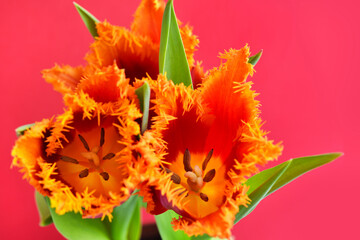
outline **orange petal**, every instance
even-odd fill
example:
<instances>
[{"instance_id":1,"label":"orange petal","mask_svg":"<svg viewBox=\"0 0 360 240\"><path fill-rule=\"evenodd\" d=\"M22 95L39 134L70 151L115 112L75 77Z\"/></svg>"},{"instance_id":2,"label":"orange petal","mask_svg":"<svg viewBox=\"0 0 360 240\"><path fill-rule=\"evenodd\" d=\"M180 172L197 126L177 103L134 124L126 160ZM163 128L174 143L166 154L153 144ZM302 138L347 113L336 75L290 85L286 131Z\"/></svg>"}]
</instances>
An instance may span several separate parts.
<instances>
[{"instance_id":1,"label":"orange petal","mask_svg":"<svg viewBox=\"0 0 360 240\"><path fill-rule=\"evenodd\" d=\"M228 61L217 68L213 69L204 79L202 88L200 89L205 104L208 106L209 112L215 116L215 121L210 131L207 144L213 146L218 149L222 149L223 157L227 156L230 152L234 142L245 122L252 122L257 116L259 112L258 108L258 102L253 98L257 95L251 90L251 82L246 82L246 78L253 73L252 65L248 63L249 49L247 46L240 50L231 50L221 56Z\"/></svg>"},{"instance_id":2,"label":"orange petal","mask_svg":"<svg viewBox=\"0 0 360 240\"><path fill-rule=\"evenodd\" d=\"M79 83L84 70L82 66L79 66L74 68L70 66L66 65L61 67L57 65L56 64L53 68L44 70L42 71L43 77L47 82L52 84L55 90L63 94L70 93L74 92L75 89L78 83Z\"/></svg>"},{"instance_id":3,"label":"orange petal","mask_svg":"<svg viewBox=\"0 0 360 240\"><path fill-rule=\"evenodd\" d=\"M124 28L110 25L108 22L97 23L97 28L99 36L95 42L91 46L90 52L85 58L91 67L100 68L107 66L112 65L115 61L119 69L124 69L127 78L129 78L132 83L136 78L139 79L148 75L155 78L158 73L158 57L159 45L154 43L148 38L136 35Z\"/></svg>"},{"instance_id":4,"label":"orange petal","mask_svg":"<svg viewBox=\"0 0 360 240\"><path fill-rule=\"evenodd\" d=\"M45 119L42 121L37 123L28 130L16 141L15 145L12 150L11 154L14 158L12 164L12 166L20 167L20 171L24 173L24 178L28 180L30 184L34 186L36 190L44 195L48 195L48 191L41 185L38 178L37 173L40 168L39 162L45 162L44 157L45 158L42 147L45 143L45 137L50 133L50 129L52 126L51 120Z\"/></svg>"},{"instance_id":5,"label":"orange petal","mask_svg":"<svg viewBox=\"0 0 360 240\"><path fill-rule=\"evenodd\" d=\"M123 69L120 70L115 63L114 64L100 69L96 69L92 74L85 75L78 85L77 91L82 91L87 94L93 99L97 102L102 102L102 103L118 101L121 98L127 97L131 87L129 84L129 79L125 78L125 73Z\"/></svg>"},{"instance_id":6,"label":"orange petal","mask_svg":"<svg viewBox=\"0 0 360 240\"><path fill-rule=\"evenodd\" d=\"M161 27L163 14L165 7L165 2L162 0L142 0L142 1L135 13L133 22L131 26L131 31L132 31L145 37L149 37L154 43L160 43Z\"/></svg>"},{"instance_id":7,"label":"orange petal","mask_svg":"<svg viewBox=\"0 0 360 240\"><path fill-rule=\"evenodd\" d=\"M185 217L181 217L178 219L174 219L172 222L174 230L182 230L190 236L195 235L195 236L200 235L207 234L213 237L224 238L230 238L231 234L231 229L233 225L235 219L235 215L238 211L240 205L245 205L250 202L246 194L248 188L244 186L239 186L233 188L237 189L231 195L227 196L226 200L222 206L218 211L203 218L199 219L193 219Z\"/></svg>"},{"instance_id":8,"label":"orange petal","mask_svg":"<svg viewBox=\"0 0 360 240\"><path fill-rule=\"evenodd\" d=\"M202 64L201 62L197 62L194 66L191 67L191 76L194 89L195 89L201 86L204 76L205 76L203 68L201 65Z\"/></svg>"},{"instance_id":9,"label":"orange petal","mask_svg":"<svg viewBox=\"0 0 360 240\"><path fill-rule=\"evenodd\" d=\"M191 68L194 64L194 59L193 57L197 47L199 43L199 40L196 35L193 34L192 29L193 28L188 25L184 25L186 26L181 27L181 23L179 23L180 28L180 32L182 40L184 45L185 51L189 65Z\"/></svg>"}]
</instances>

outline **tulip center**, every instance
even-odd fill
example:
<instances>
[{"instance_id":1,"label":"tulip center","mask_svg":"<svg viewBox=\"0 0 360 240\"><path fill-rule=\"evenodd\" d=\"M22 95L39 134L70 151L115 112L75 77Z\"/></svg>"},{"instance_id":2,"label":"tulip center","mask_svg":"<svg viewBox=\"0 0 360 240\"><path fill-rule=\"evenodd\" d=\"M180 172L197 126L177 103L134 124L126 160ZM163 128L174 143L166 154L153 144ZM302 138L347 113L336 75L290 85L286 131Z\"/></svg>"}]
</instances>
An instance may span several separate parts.
<instances>
[{"instance_id":1,"label":"tulip center","mask_svg":"<svg viewBox=\"0 0 360 240\"><path fill-rule=\"evenodd\" d=\"M96 190L95 195L108 195L110 191L118 191L117 187L121 187L120 184L124 174L119 169L120 162L116 154L118 152L124 147L116 142L121 138L113 125L106 128L102 127L93 129L88 132L83 132L81 133L75 130L76 134L73 140L62 149L60 153L60 159L57 163L61 178L70 185L75 188L76 191L81 192L87 188L89 191Z\"/></svg>"},{"instance_id":2,"label":"tulip center","mask_svg":"<svg viewBox=\"0 0 360 240\"><path fill-rule=\"evenodd\" d=\"M182 155L181 152L173 163L169 167L165 169L168 173L172 173L171 178L175 187L180 184L184 189L179 191L179 197L182 197L184 204L184 209L191 215L196 218L203 217L216 211L223 203L223 199L225 188L225 167L221 162L219 157L213 157L213 150L210 150L207 154L199 153L191 153L187 148Z\"/></svg>"}]
</instances>

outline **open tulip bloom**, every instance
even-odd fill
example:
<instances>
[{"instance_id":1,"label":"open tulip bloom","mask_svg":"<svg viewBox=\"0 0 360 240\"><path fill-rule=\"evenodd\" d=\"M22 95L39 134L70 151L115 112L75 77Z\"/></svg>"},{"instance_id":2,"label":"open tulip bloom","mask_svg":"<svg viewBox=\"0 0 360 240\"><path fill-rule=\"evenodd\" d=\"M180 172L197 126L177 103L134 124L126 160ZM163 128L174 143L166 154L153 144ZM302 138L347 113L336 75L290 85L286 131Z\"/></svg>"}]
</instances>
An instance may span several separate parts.
<instances>
[{"instance_id":1,"label":"open tulip bloom","mask_svg":"<svg viewBox=\"0 0 360 240\"><path fill-rule=\"evenodd\" d=\"M86 56L86 66L57 65L42 72L45 80L53 85L54 89L62 94L65 107L64 112L51 118L20 127L16 131L19 137L12 151L13 159L12 166L19 167L24 176L34 188L42 226L54 223L59 232L68 239L139 239L141 230L140 208L145 206L149 213L155 215L157 226L162 239L231 238L231 228L253 210L261 200L289 182L306 172L336 159L341 153L335 153L292 159L260 173L258 167L277 159L281 154L283 147L282 143L268 139L260 115L259 105L250 80L254 73L254 67L260 58L262 51L252 56L247 45L238 50L231 49L219 55L222 61L220 66L204 73L201 63L194 60L193 55L199 41L189 25L182 26L175 16L172 0L166 4L161 0L143 0L137 10L130 29L112 25L108 21L101 22L79 5L75 6L94 39Z\"/></svg>"}]
</instances>

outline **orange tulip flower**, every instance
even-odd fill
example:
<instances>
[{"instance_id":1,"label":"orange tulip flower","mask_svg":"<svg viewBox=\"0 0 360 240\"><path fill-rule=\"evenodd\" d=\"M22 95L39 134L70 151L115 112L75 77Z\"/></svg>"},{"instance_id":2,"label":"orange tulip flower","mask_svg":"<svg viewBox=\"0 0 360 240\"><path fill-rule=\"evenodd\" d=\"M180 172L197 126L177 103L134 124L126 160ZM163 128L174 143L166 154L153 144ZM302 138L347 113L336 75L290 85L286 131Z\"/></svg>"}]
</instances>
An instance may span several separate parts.
<instances>
[{"instance_id":1,"label":"orange tulip flower","mask_svg":"<svg viewBox=\"0 0 360 240\"><path fill-rule=\"evenodd\" d=\"M57 66L43 71L43 76L45 80L53 85L55 90L63 94L70 93L74 91L82 76L97 69L111 65L115 62L120 69L124 69L126 77L130 79L131 84L136 78L139 79L149 76L156 79L158 72L158 66L160 38L162 18L165 7L164 1L160 0L143 0L135 13L135 17L130 30L124 27L114 26L107 22L101 22L96 24L98 36L90 47L90 52L86 55L87 67ZM193 35L191 27L185 24L180 30L186 53L193 77L195 83L200 83L203 76L203 71L200 63L194 63L193 55L196 47L199 41L195 35Z\"/></svg>"},{"instance_id":2,"label":"orange tulip flower","mask_svg":"<svg viewBox=\"0 0 360 240\"><path fill-rule=\"evenodd\" d=\"M129 79L125 78L124 71L113 65L96 71L92 74L86 75L78 85L76 93L65 95L66 102L69 108L65 113L51 120L45 120L35 125L17 140L12 152L14 158L13 165L21 168L25 178L42 194L50 198L51 204L59 215L71 211L79 212L85 217L109 216L110 221L113 208L119 205L127 199L135 188L138 180L135 169L142 169L138 164L145 162L144 158L158 159L151 149L147 149L146 137L139 141L137 139L141 129L136 121L141 115L134 101L133 92L129 86ZM142 152L141 156L135 152Z\"/></svg>"},{"instance_id":3,"label":"orange tulip flower","mask_svg":"<svg viewBox=\"0 0 360 240\"><path fill-rule=\"evenodd\" d=\"M257 94L251 90L252 82L246 81L247 76L253 74L253 66L248 63L249 49L246 45L242 50L231 50L220 56L227 61L218 68L212 70L205 78L201 87L195 90L183 85L174 85L171 81L167 81L164 76L160 76L157 81L149 81L155 96L153 101L157 115L152 131L158 132L166 145L166 152L157 169L157 175L153 174L142 187L140 193L148 204L148 211L153 214L159 214L169 209L173 210L182 216L178 219L173 220L174 230L180 229L191 235L208 234L213 237L228 238L232 235L230 231L240 205L245 205L251 201L246 194L248 188L244 183L247 178L258 171L257 165L263 165L269 161L275 159L281 154L282 146L267 139L265 132L261 130L261 121L259 117L259 102L254 99Z\"/></svg>"}]
</instances>

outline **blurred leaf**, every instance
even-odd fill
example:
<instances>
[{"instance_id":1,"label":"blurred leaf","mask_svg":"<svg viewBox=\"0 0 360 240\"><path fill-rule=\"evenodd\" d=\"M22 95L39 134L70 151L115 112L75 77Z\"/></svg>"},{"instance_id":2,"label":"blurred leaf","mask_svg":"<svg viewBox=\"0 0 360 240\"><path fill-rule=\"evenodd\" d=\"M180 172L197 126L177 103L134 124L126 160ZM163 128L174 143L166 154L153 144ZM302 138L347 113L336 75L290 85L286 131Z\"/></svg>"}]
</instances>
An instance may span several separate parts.
<instances>
[{"instance_id":1,"label":"blurred leaf","mask_svg":"<svg viewBox=\"0 0 360 240\"><path fill-rule=\"evenodd\" d=\"M258 194L263 189L263 185L270 181L279 171L285 170L274 183L271 187L266 193L263 197L264 198L277 190L283 186L289 183L298 177L311 170L321 166L334 160L342 155L342 153L330 153L328 154L312 156L297 158L289 160L272 168L263 171L253 176L247 180L245 184L249 186L250 188L248 192L250 199L253 199L252 196ZM242 219L254 209L253 201L249 207L251 211L246 211L246 214L239 212L245 207L240 207L240 210L236 217L235 223Z\"/></svg>"},{"instance_id":2,"label":"blurred leaf","mask_svg":"<svg viewBox=\"0 0 360 240\"><path fill-rule=\"evenodd\" d=\"M85 239L100 240L111 240L110 229L110 224L106 217L102 222L100 218L92 219L83 219L81 214L76 214L73 212L69 212L62 215L55 214L55 209L50 207L50 201L48 197L46 197L46 201L49 207L52 218L55 226L60 233L66 238L72 240L81 240Z\"/></svg>"},{"instance_id":3,"label":"blurred leaf","mask_svg":"<svg viewBox=\"0 0 360 240\"><path fill-rule=\"evenodd\" d=\"M114 209L113 214L113 219L111 223L111 235L113 240L122 240L126 239L133 240L137 240L140 238L141 228L141 219L140 214L141 202L141 198L137 195L132 195L126 202L119 206Z\"/></svg>"},{"instance_id":4,"label":"blurred leaf","mask_svg":"<svg viewBox=\"0 0 360 240\"><path fill-rule=\"evenodd\" d=\"M171 224L172 218L177 218L180 216L171 210L169 210L159 215L156 215L155 217L158 229L162 239L165 240L190 240L191 238L183 231L182 230L174 231Z\"/></svg>"},{"instance_id":5,"label":"blurred leaf","mask_svg":"<svg viewBox=\"0 0 360 240\"><path fill-rule=\"evenodd\" d=\"M143 115L142 119L141 128L141 133L143 134L147 129L149 114L150 94L150 88L148 83L146 81L142 86L135 90L135 92L139 100L140 104L140 109Z\"/></svg>"},{"instance_id":6,"label":"blurred leaf","mask_svg":"<svg viewBox=\"0 0 360 240\"><path fill-rule=\"evenodd\" d=\"M141 217L141 199L138 197L137 205L134 210L133 213L133 215L130 221L130 225L128 231L128 240L136 240L140 239L141 235L142 228Z\"/></svg>"},{"instance_id":7,"label":"blurred leaf","mask_svg":"<svg viewBox=\"0 0 360 240\"><path fill-rule=\"evenodd\" d=\"M17 137L19 137L23 135L24 135L25 131L32 127L32 126L36 124L34 123L29 124L23 125L15 129L15 130Z\"/></svg>"},{"instance_id":8,"label":"blurred leaf","mask_svg":"<svg viewBox=\"0 0 360 240\"><path fill-rule=\"evenodd\" d=\"M98 34L96 28L96 23L100 21L85 9L75 2L73 2L74 5L81 17L86 26L94 38L98 36Z\"/></svg>"},{"instance_id":9,"label":"blurred leaf","mask_svg":"<svg viewBox=\"0 0 360 240\"><path fill-rule=\"evenodd\" d=\"M287 162L279 168L274 171L271 176L264 181L259 185L257 189L256 189L250 193L248 193L249 198L251 199L251 203L246 207L242 206L239 207L239 211L236 215L235 219L235 223L236 223L241 219L249 214L259 203L267 194L276 182L286 170L289 166L290 162Z\"/></svg>"},{"instance_id":10,"label":"blurred leaf","mask_svg":"<svg viewBox=\"0 0 360 240\"><path fill-rule=\"evenodd\" d=\"M204 235L196 236L191 237L191 240L226 240L224 239L223 239L215 237L210 237L209 235L205 234ZM230 239L232 239L231 237Z\"/></svg>"},{"instance_id":11,"label":"blurred leaf","mask_svg":"<svg viewBox=\"0 0 360 240\"><path fill-rule=\"evenodd\" d=\"M176 84L184 83L185 86L192 86L192 82L189 67L187 60L183 43L181 37L173 5L173 0L168 0L164 13L162 22L161 37L160 41L159 64L159 71L162 75L166 73L167 79L172 80Z\"/></svg>"},{"instance_id":12,"label":"blurred leaf","mask_svg":"<svg viewBox=\"0 0 360 240\"><path fill-rule=\"evenodd\" d=\"M55 226L60 233L66 238L72 240L90 239L93 240L136 240L140 239L141 231L141 217L140 213L141 203L141 198L137 195L132 195L125 203L115 208L112 214L113 216L112 222L109 222L106 217L102 222L100 218L88 219L83 219L80 213L69 212L63 215L59 215L55 213L55 209L50 207L50 200L46 196L46 203L49 208Z\"/></svg>"},{"instance_id":13,"label":"blurred leaf","mask_svg":"<svg viewBox=\"0 0 360 240\"><path fill-rule=\"evenodd\" d=\"M39 193L40 192L35 191L35 199L39 215L40 220L39 225L43 227L49 225L53 223L49 208L47 204L44 196Z\"/></svg>"},{"instance_id":14,"label":"blurred leaf","mask_svg":"<svg viewBox=\"0 0 360 240\"><path fill-rule=\"evenodd\" d=\"M262 55L263 50L260 50L256 55L249 57L248 63L252 64L254 67L260 59Z\"/></svg>"}]
</instances>

